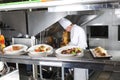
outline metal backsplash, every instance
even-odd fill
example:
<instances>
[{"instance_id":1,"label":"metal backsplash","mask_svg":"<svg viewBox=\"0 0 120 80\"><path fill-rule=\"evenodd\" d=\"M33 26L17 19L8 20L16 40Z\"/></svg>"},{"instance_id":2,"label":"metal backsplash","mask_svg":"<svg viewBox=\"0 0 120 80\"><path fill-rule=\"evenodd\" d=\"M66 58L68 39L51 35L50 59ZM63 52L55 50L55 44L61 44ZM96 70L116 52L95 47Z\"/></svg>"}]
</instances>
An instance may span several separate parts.
<instances>
[{"instance_id":1,"label":"metal backsplash","mask_svg":"<svg viewBox=\"0 0 120 80\"><path fill-rule=\"evenodd\" d=\"M89 41L89 45L92 47L92 46L96 47L94 46L101 46L107 49L112 49L119 50L120 48L120 41L118 41L118 26L120 23L120 19L119 14L115 14L115 9L106 9L108 10L103 10L103 14L92 21L89 22L82 27L85 27L86 28L90 25L108 25L108 38L91 38L90 36L88 37ZM87 34L90 34L89 31L86 31Z\"/></svg>"},{"instance_id":2,"label":"metal backsplash","mask_svg":"<svg viewBox=\"0 0 120 80\"><path fill-rule=\"evenodd\" d=\"M120 14L115 14L115 9L104 9L102 10L98 10L82 11L74 13L75 14L68 12L56 12L38 11L28 12L28 29L29 35L39 36L40 42L44 43L46 37L53 35L54 35L54 38L61 38L61 35L63 30L59 24L56 22L59 20L63 17L67 17L69 19L74 23L79 25L85 29L87 35L87 33L89 34L86 30L87 26L90 25L108 25L109 27L109 35L108 39L94 38L90 38L89 36L89 45L92 46L101 46L106 48L107 49L120 49L120 45L118 39L118 26L120 23L120 18L117 16ZM14 17L10 11L11 14L6 17L7 16L5 15L9 13L3 14L2 15L3 21L13 26L13 21L15 17ZM25 25L27 23L20 23L20 21L19 20L19 25L18 22L14 23L14 27L16 28L16 30L22 29L23 30L27 29L21 25ZM17 19L23 21L21 20L23 19L25 20L24 16L23 14L25 13L21 13L21 15L18 17L20 19ZM19 12L14 12L16 13L16 17L18 16L17 13L19 14ZM21 28L17 26L21 26L23 27ZM9 17L12 15L13 17ZM23 15L22 17L19 17L22 15ZM60 33L57 33L58 32Z\"/></svg>"},{"instance_id":3,"label":"metal backsplash","mask_svg":"<svg viewBox=\"0 0 120 80\"><path fill-rule=\"evenodd\" d=\"M29 30L29 35L35 35L49 27L55 23L63 17L64 17L68 14L66 12L60 13L53 13L45 11L36 11L32 12L29 12L28 15L28 27L29 25L28 32Z\"/></svg>"}]
</instances>

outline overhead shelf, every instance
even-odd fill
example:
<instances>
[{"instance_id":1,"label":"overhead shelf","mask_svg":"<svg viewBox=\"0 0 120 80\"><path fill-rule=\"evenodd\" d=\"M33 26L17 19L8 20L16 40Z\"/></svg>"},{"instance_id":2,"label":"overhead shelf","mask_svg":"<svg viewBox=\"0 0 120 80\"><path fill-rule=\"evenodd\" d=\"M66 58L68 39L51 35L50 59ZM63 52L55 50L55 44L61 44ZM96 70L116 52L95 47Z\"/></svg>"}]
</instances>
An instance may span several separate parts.
<instances>
[{"instance_id":1,"label":"overhead shelf","mask_svg":"<svg viewBox=\"0 0 120 80\"><path fill-rule=\"evenodd\" d=\"M0 11L5 11L14 10L29 9L44 8L53 7L58 6L69 5L73 4L71 5L75 4L73 5L78 4L89 4L104 3L111 3L120 2L119 0L69 0L71 1L65 0L54 0L56 1L51 0L53 1L44 2L32 1L18 2L8 3L0 4Z\"/></svg>"}]
</instances>

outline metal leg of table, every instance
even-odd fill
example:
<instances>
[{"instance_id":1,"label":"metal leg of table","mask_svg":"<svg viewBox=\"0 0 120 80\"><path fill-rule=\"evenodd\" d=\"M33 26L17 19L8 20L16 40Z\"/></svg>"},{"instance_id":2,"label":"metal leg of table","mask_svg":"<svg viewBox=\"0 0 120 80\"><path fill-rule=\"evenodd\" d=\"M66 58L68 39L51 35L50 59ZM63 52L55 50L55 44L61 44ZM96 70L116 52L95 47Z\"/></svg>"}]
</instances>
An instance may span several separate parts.
<instances>
[{"instance_id":1,"label":"metal leg of table","mask_svg":"<svg viewBox=\"0 0 120 80\"><path fill-rule=\"evenodd\" d=\"M33 71L33 76L34 80L37 80L38 78L38 74L37 76L38 72L37 65L32 64L34 65L32 65Z\"/></svg>"},{"instance_id":2,"label":"metal leg of table","mask_svg":"<svg viewBox=\"0 0 120 80\"><path fill-rule=\"evenodd\" d=\"M63 66L61 70L62 74L61 73L62 76L62 80L64 80L64 68Z\"/></svg>"},{"instance_id":3,"label":"metal leg of table","mask_svg":"<svg viewBox=\"0 0 120 80\"><path fill-rule=\"evenodd\" d=\"M16 68L18 71L19 66L18 68L18 63L16 63Z\"/></svg>"},{"instance_id":4,"label":"metal leg of table","mask_svg":"<svg viewBox=\"0 0 120 80\"><path fill-rule=\"evenodd\" d=\"M41 65L39 66L40 70L40 79L44 80L43 79L42 72L42 66Z\"/></svg>"}]
</instances>

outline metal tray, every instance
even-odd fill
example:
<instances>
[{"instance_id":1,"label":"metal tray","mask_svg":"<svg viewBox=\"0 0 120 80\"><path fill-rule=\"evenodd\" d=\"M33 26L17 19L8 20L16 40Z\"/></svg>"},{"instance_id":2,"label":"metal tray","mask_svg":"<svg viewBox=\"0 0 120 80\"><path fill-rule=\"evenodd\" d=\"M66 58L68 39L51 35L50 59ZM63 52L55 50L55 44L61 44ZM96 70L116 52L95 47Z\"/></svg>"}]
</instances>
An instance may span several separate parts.
<instances>
[{"instance_id":1,"label":"metal tray","mask_svg":"<svg viewBox=\"0 0 120 80\"><path fill-rule=\"evenodd\" d=\"M99 56L99 57L95 55L94 51L93 50L95 49L90 49L91 55L92 53L93 58L101 59L110 58L113 56L109 55L109 52L108 55L104 56Z\"/></svg>"}]
</instances>

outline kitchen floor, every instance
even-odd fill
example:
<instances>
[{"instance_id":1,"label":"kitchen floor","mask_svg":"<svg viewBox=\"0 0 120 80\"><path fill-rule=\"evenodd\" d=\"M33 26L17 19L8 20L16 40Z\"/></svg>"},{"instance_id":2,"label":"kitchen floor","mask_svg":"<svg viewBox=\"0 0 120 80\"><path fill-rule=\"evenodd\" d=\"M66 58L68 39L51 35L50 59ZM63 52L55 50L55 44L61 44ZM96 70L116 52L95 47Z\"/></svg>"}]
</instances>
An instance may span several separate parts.
<instances>
[{"instance_id":1,"label":"kitchen floor","mask_svg":"<svg viewBox=\"0 0 120 80\"><path fill-rule=\"evenodd\" d=\"M115 72L101 71L98 71L94 72L94 73L90 78L89 80L120 80L120 72Z\"/></svg>"}]
</instances>

